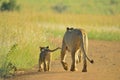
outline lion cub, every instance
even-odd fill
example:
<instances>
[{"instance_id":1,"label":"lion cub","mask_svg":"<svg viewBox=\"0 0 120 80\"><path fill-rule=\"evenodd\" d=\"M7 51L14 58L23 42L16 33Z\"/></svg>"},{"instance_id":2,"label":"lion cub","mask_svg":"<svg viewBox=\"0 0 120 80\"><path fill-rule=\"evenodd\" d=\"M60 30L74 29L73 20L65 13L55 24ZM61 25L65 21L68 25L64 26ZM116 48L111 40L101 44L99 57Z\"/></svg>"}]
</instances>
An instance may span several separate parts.
<instances>
[{"instance_id":1,"label":"lion cub","mask_svg":"<svg viewBox=\"0 0 120 80\"><path fill-rule=\"evenodd\" d=\"M58 48L51 50L49 48L49 46L45 47L40 47L39 61L39 67L38 71L41 71L39 72L43 71L43 69L44 67L44 71L49 71L50 69L51 55L51 53L49 52L53 52L59 49L61 49L59 46Z\"/></svg>"}]
</instances>

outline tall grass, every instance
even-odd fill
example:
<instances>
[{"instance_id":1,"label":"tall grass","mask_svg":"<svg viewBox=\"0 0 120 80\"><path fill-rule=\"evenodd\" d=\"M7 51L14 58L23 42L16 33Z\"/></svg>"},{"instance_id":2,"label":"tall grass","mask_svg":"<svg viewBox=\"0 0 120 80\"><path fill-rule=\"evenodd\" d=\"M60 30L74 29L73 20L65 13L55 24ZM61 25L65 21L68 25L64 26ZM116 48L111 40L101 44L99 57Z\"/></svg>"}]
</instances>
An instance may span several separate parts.
<instances>
[{"instance_id":1,"label":"tall grass","mask_svg":"<svg viewBox=\"0 0 120 80\"><path fill-rule=\"evenodd\" d=\"M14 71L15 73L16 67L12 61L13 61L15 57L13 56L16 51L17 47L17 44L14 44L14 46L13 44L7 54L3 57L3 62L1 64L0 73L0 77L4 78L11 74L12 74L13 76ZM14 70L13 71L13 69L14 69ZM12 72L13 73L11 73L11 72Z\"/></svg>"},{"instance_id":2,"label":"tall grass","mask_svg":"<svg viewBox=\"0 0 120 80\"><path fill-rule=\"evenodd\" d=\"M120 22L120 16L118 15L110 16L105 16L89 15L85 15L67 14L46 13L32 12L29 13L25 12L19 12L21 13L15 12L2 12L4 13L0 13L0 67L4 61L5 57L7 54L12 45L16 44L14 43L18 44L18 46L14 53L11 56L11 57L10 61L15 64L18 69L21 68L30 69L37 64L38 64L39 48L39 46L45 46L49 45L50 47L50 49L54 49L56 47L61 46L61 43L63 35L66 29L66 27L73 26L77 27L81 27L87 30L88 34L90 39L94 39L111 40L116 40L120 41L120 25L119 20ZM58 52L53 53L53 59L55 59L59 56L60 52L61 51L56 51Z\"/></svg>"},{"instance_id":3,"label":"tall grass","mask_svg":"<svg viewBox=\"0 0 120 80\"><path fill-rule=\"evenodd\" d=\"M53 44L54 41L50 42L49 40L52 35L52 33L49 34L48 31L49 31L47 27L49 26L45 24L43 24L36 22L33 21L34 17L30 15L26 15L23 17L17 13L0 13L1 18L0 21L0 63L1 61L0 66L3 61L4 63L5 54L6 56L11 46L12 45L16 43L18 44L17 50L15 51L13 55L10 56L12 57L11 62L14 63L17 67L18 68L30 68L34 66L34 65L38 63L39 50L39 46L44 46L48 45L51 47L49 48L54 48L59 46L58 43ZM43 26L45 25L45 27ZM54 38L54 35L53 36Z\"/></svg>"}]
</instances>

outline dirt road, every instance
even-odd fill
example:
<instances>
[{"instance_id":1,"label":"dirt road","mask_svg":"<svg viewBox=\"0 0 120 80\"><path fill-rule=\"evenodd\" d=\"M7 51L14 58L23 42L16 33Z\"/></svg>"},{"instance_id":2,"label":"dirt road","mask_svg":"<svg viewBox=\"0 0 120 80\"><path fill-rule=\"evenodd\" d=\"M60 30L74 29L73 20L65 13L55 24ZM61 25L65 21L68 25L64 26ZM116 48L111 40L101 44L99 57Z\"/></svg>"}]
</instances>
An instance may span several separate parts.
<instances>
[{"instance_id":1,"label":"dirt road","mask_svg":"<svg viewBox=\"0 0 120 80\"><path fill-rule=\"evenodd\" d=\"M5 79L8 80L120 80L120 42L103 41L89 40L89 51L88 56L93 59L94 59L95 63L93 64L88 63L88 72L83 73L82 71L81 73L82 67L82 63L78 64L78 71L74 72L66 71L64 71L60 62L60 59L53 61L52 60L52 65L51 69L52 68L50 72L37 72L37 69L29 71L30 72L24 72L26 73L19 74L11 78ZM67 60L68 64L69 62L69 66L70 68L71 58L69 54L68 53Z\"/></svg>"}]
</instances>

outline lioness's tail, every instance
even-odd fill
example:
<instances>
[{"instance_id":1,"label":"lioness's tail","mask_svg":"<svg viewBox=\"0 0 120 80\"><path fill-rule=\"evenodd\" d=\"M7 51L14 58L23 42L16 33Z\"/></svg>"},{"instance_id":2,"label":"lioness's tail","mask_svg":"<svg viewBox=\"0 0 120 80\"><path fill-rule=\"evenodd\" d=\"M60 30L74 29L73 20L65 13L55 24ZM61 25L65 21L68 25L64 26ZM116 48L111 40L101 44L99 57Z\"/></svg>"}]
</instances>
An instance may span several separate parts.
<instances>
[{"instance_id":1,"label":"lioness's tail","mask_svg":"<svg viewBox=\"0 0 120 80\"><path fill-rule=\"evenodd\" d=\"M82 40L82 45L81 43L83 53L87 59L90 63L94 63L94 61L89 59L86 53L87 53L85 49L84 42L84 38L86 40L87 35L82 34L82 33L81 31L82 38L81 36Z\"/></svg>"}]
</instances>

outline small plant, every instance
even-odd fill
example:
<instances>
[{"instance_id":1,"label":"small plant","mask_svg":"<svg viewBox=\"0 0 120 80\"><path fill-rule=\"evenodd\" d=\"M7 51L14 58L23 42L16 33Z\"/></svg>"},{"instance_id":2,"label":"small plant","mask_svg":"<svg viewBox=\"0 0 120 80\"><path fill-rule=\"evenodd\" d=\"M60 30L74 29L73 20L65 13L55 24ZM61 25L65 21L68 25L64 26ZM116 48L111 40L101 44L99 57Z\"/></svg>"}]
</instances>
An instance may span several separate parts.
<instances>
[{"instance_id":1,"label":"small plant","mask_svg":"<svg viewBox=\"0 0 120 80\"><path fill-rule=\"evenodd\" d=\"M52 9L57 12L60 13L64 13L62 12L66 11L67 8L69 8L65 5L61 4L58 4L54 6L53 5Z\"/></svg>"},{"instance_id":2,"label":"small plant","mask_svg":"<svg viewBox=\"0 0 120 80\"><path fill-rule=\"evenodd\" d=\"M4 78L15 74L15 72L17 69L15 65L9 61L9 57L15 50L17 46L17 44L14 44L11 48L6 56L6 58L1 68L0 69L0 77Z\"/></svg>"},{"instance_id":3,"label":"small plant","mask_svg":"<svg viewBox=\"0 0 120 80\"><path fill-rule=\"evenodd\" d=\"M6 65L2 68L0 70L0 75L3 79L4 78L11 76L14 76L16 71L17 71L17 69L15 65L14 65L10 62L6 63Z\"/></svg>"}]
</instances>

